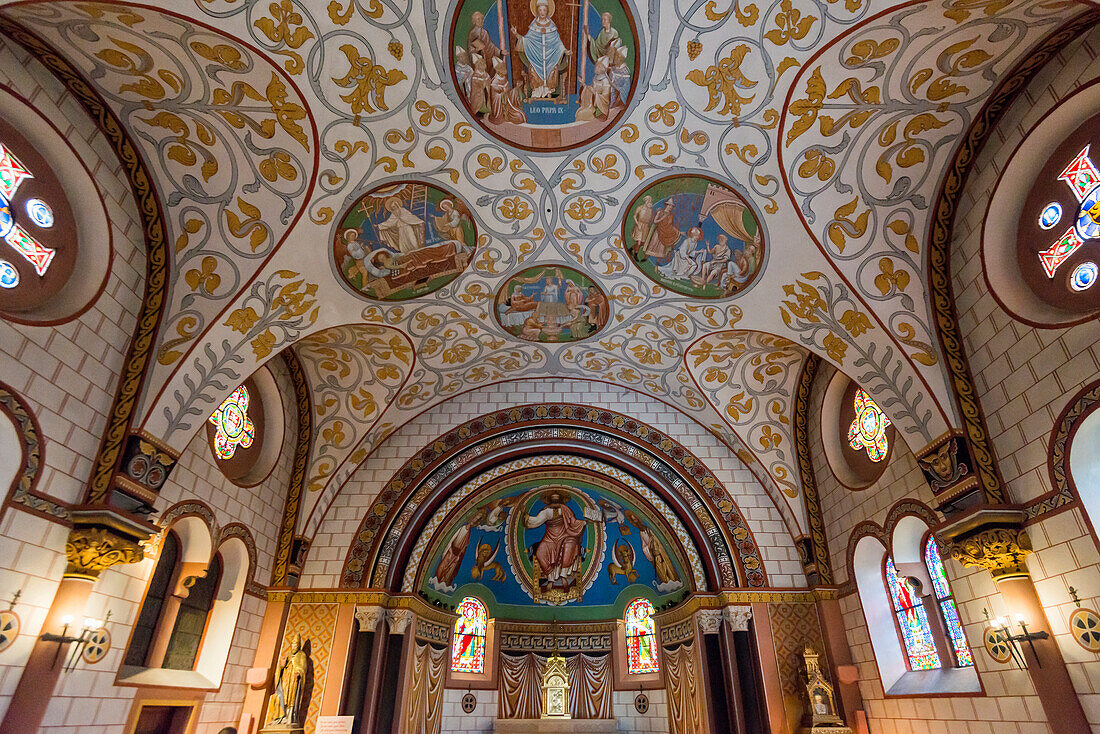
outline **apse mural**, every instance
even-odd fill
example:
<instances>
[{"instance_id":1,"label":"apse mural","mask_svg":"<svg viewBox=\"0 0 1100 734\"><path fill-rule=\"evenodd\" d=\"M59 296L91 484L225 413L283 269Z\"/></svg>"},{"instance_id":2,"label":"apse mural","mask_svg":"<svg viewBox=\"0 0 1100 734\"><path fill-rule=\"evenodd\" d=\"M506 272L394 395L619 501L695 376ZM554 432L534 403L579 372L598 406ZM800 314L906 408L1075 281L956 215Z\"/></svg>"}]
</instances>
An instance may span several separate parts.
<instances>
[{"instance_id":1,"label":"apse mural","mask_svg":"<svg viewBox=\"0 0 1100 734\"><path fill-rule=\"evenodd\" d=\"M496 296L495 311L501 326L512 335L528 341L556 343L575 341L593 335L606 325L610 311L609 300L600 287L588 276L565 266L547 265L531 267L509 278L501 287Z\"/></svg>"},{"instance_id":2,"label":"apse mural","mask_svg":"<svg viewBox=\"0 0 1100 734\"><path fill-rule=\"evenodd\" d=\"M430 293L446 285L465 270L476 248L477 230L471 212L461 199L430 184L410 181L375 189L358 199L345 214L337 231L334 246L334 258L343 280L358 293L368 298L391 301L406 300Z\"/></svg>"},{"instance_id":3,"label":"apse mural","mask_svg":"<svg viewBox=\"0 0 1100 734\"><path fill-rule=\"evenodd\" d=\"M764 260L764 243L757 217L741 196L722 183L702 176L689 175L666 178L646 188L632 202L623 220L623 242L636 265L655 282L677 293L702 298L725 298L744 290L758 275Z\"/></svg>"},{"instance_id":4,"label":"apse mural","mask_svg":"<svg viewBox=\"0 0 1100 734\"><path fill-rule=\"evenodd\" d=\"M460 4L453 20L450 48L453 82L469 114L491 134L522 149L552 151L581 146L608 131L627 108L636 84L638 46L634 19L620 0L466 0Z\"/></svg>"},{"instance_id":5,"label":"apse mural","mask_svg":"<svg viewBox=\"0 0 1100 734\"><path fill-rule=\"evenodd\" d=\"M622 591L632 585L642 585L665 597L686 590L683 560L668 541L662 521L624 491L612 490L609 482L572 475L566 480L557 475L552 481L533 476L479 496L473 503L467 502L459 509L461 516L447 524L430 553L422 591L430 599L456 600L468 584L477 583L491 591L498 605L607 606L614 604Z\"/></svg>"}]
</instances>

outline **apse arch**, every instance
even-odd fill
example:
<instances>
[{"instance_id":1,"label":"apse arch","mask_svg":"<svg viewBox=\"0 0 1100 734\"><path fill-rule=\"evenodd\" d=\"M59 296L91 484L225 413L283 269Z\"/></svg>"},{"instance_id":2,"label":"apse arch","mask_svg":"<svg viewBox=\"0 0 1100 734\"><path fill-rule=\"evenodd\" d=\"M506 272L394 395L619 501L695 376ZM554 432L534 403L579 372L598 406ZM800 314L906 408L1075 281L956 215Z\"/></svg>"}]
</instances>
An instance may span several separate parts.
<instances>
[{"instance_id":1,"label":"apse arch","mask_svg":"<svg viewBox=\"0 0 1100 734\"><path fill-rule=\"evenodd\" d=\"M1081 507L1083 517L1095 537L1100 518L1100 461L1093 450L1100 438L1100 382L1094 382L1078 392L1069 403L1058 420L1051 442L1049 465L1054 491L1045 496L1043 505L1055 509L1069 506L1076 501Z\"/></svg>"},{"instance_id":2,"label":"apse arch","mask_svg":"<svg viewBox=\"0 0 1100 734\"><path fill-rule=\"evenodd\" d=\"M346 556L340 584L345 587L397 588L396 571L409 557L420 528L443 501L444 489L452 488L498 462L553 450L605 461L639 477L676 510L707 559L707 583L713 587L766 586L767 580L756 543L732 497L703 463L672 438L636 420L611 411L570 404L541 404L516 407L476 418L453 429L419 451L385 485L362 520Z\"/></svg>"}]
</instances>

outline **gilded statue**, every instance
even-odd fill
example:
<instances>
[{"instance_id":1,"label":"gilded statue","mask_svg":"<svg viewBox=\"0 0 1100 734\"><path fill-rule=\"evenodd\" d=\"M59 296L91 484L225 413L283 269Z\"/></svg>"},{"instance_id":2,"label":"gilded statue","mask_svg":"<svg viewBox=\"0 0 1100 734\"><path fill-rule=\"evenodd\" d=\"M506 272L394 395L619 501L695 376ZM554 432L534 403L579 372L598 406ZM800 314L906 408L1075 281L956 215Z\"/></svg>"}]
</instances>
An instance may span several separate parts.
<instances>
[{"instance_id":1,"label":"gilded statue","mask_svg":"<svg viewBox=\"0 0 1100 734\"><path fill-rule=\"evenodd\" d=\"M309 673L309 658L304 648L301 634L295 634L291 649L281 660L275 674L275 687L269 702L268 725L282 725L278 728L295 729L302 726L309 702L304 695Z\"/></svg>"}]
</instances>

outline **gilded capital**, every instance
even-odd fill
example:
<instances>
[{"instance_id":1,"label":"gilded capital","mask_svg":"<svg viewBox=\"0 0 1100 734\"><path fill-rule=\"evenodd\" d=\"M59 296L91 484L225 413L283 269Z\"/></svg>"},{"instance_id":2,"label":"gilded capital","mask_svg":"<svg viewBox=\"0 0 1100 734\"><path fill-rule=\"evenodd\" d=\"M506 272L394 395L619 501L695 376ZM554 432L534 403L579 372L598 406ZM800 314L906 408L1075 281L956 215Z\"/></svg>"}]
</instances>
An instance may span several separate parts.
<instances>
[{"instance_id":1,"label":"gilded capital","mask_svg":"<svg viewBox=\"0 0 1100 734\"><path fill-rule=\"evenodd\" d=\"M71 530L66 543L66 554L68 562L64 576L69 577L82 578L96 580L101 572L115 565L140 562L143 558L142 546L133 537L125 537L109 528L92 526L82 527L78 526Z\"/></svg>"},{"instance_id":2,"label":"gilded capital","mask_svg":"<svg viewBox=\"0 0 1100 734\"><path fill-rule=\"evenodd\" d=\"M1008 527L994 527L971 534L957 540L951 546L951 557L965 566L986 569L996 578L1002 578L1016 576L1026 576L1028 572L1024 560L1025 556L1032 552L1031 543L1026 531L1020 528Z\"/></svg>"}]
</instances>

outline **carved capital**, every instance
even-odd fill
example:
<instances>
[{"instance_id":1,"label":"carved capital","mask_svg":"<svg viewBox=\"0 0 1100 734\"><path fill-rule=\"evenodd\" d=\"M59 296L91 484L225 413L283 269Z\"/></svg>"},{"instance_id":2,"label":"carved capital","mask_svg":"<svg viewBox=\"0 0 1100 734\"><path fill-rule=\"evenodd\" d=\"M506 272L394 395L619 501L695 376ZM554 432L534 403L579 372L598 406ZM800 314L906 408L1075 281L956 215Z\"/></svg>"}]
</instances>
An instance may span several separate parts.
<instances>
[{"instance_id":1,"label":"carved capital","mask_svg":"<svg viewBox=\"0 0 1100 734\"><path fill-rule=\"evenodd\" d=\"M379 624L386 616L386 611L383 607L377 606L356 606L355 611L355 618L358 622L360 631L369 632L375 632Z\"/></svg>"},{"instance_id":2,"label":"carved capital","mask_svg":"<svg viewBox=\"0 0 1100 734\"><path fill-rule=\"evenodd\" d=\"M142 543L152 537L155 526L104 507L86 506L72 509L73 526L66 541L66 554L68 562L64 577L96 580L103 571L115 565L140 562L144 556Z\"/></svg>"},{"instance_id":3,"label":"carved capital","mask_svg":"<svg viewBox=\"0 0 1100 734\"><path fill-rule=\"evenodd\" d=\"M414 617L413 611L407 609L397 609L388 611L390 634L404 634L409 627Z\"/></svg>"},{"instance_id":4,"label":"carved capital","mask_svg":"<svg viewBox=\"0 0 1100 734\"><path fill-rule=\"evenodd\" d=\"M974 471L968 443L959 431L949 431L918 452L917 459L929 485L936 497L938 508L946 514L970 507L983 500L978 475Z\"/></svg>"},{"instance_id":5,"label":"carved capital","mask_svg":"<svg viewBox=\"0 0 1100 734\"><path fill-rule=\"evenodd\" d=\"M101 527L78 527L72 529L66 542L66 554L68 562L64 576L96 580L101 572L115 565L140 562L143 557L143 551L139 543L131 538L122 537L110 529Z\"/></svg>"},{"instance_id":6,"label":"carved capital","mask_svg":"<svg viewBox=\"0 0 1100 734\"><path fill-rule=\"evenodd\" d=\"M749 622L752 617L752 610L751 606L730 606L723 609L723 616L732 631L747 631Z\"/></svg>"},{"instance_id":7,"label":"carved capital","mask_svg":"<svg viewBox=\"0 0 1100 734\"><path fill-rule=\"evenodd\" d=\"M696 612L696 617L700 632L705 635L708 634L717 634L720 630L723 615L722 610L703 609Z\"/></svg>"},{"instance_id":8,"label":"carved capital","mask_svg":"<svg viewBox=\"0 0 1100 734\"><path fill-rule=\"evenodd\" d=\"M1032 552L1030 540L1025 530L1011 527L1001 527L982 530L959 539L951 545L951 557L967 567L981 568L990 571L994 578L1002 578L1016 576L1026 576L1028 572L1024 560L1025 556Z\"/></svg>"}]
</instances>

